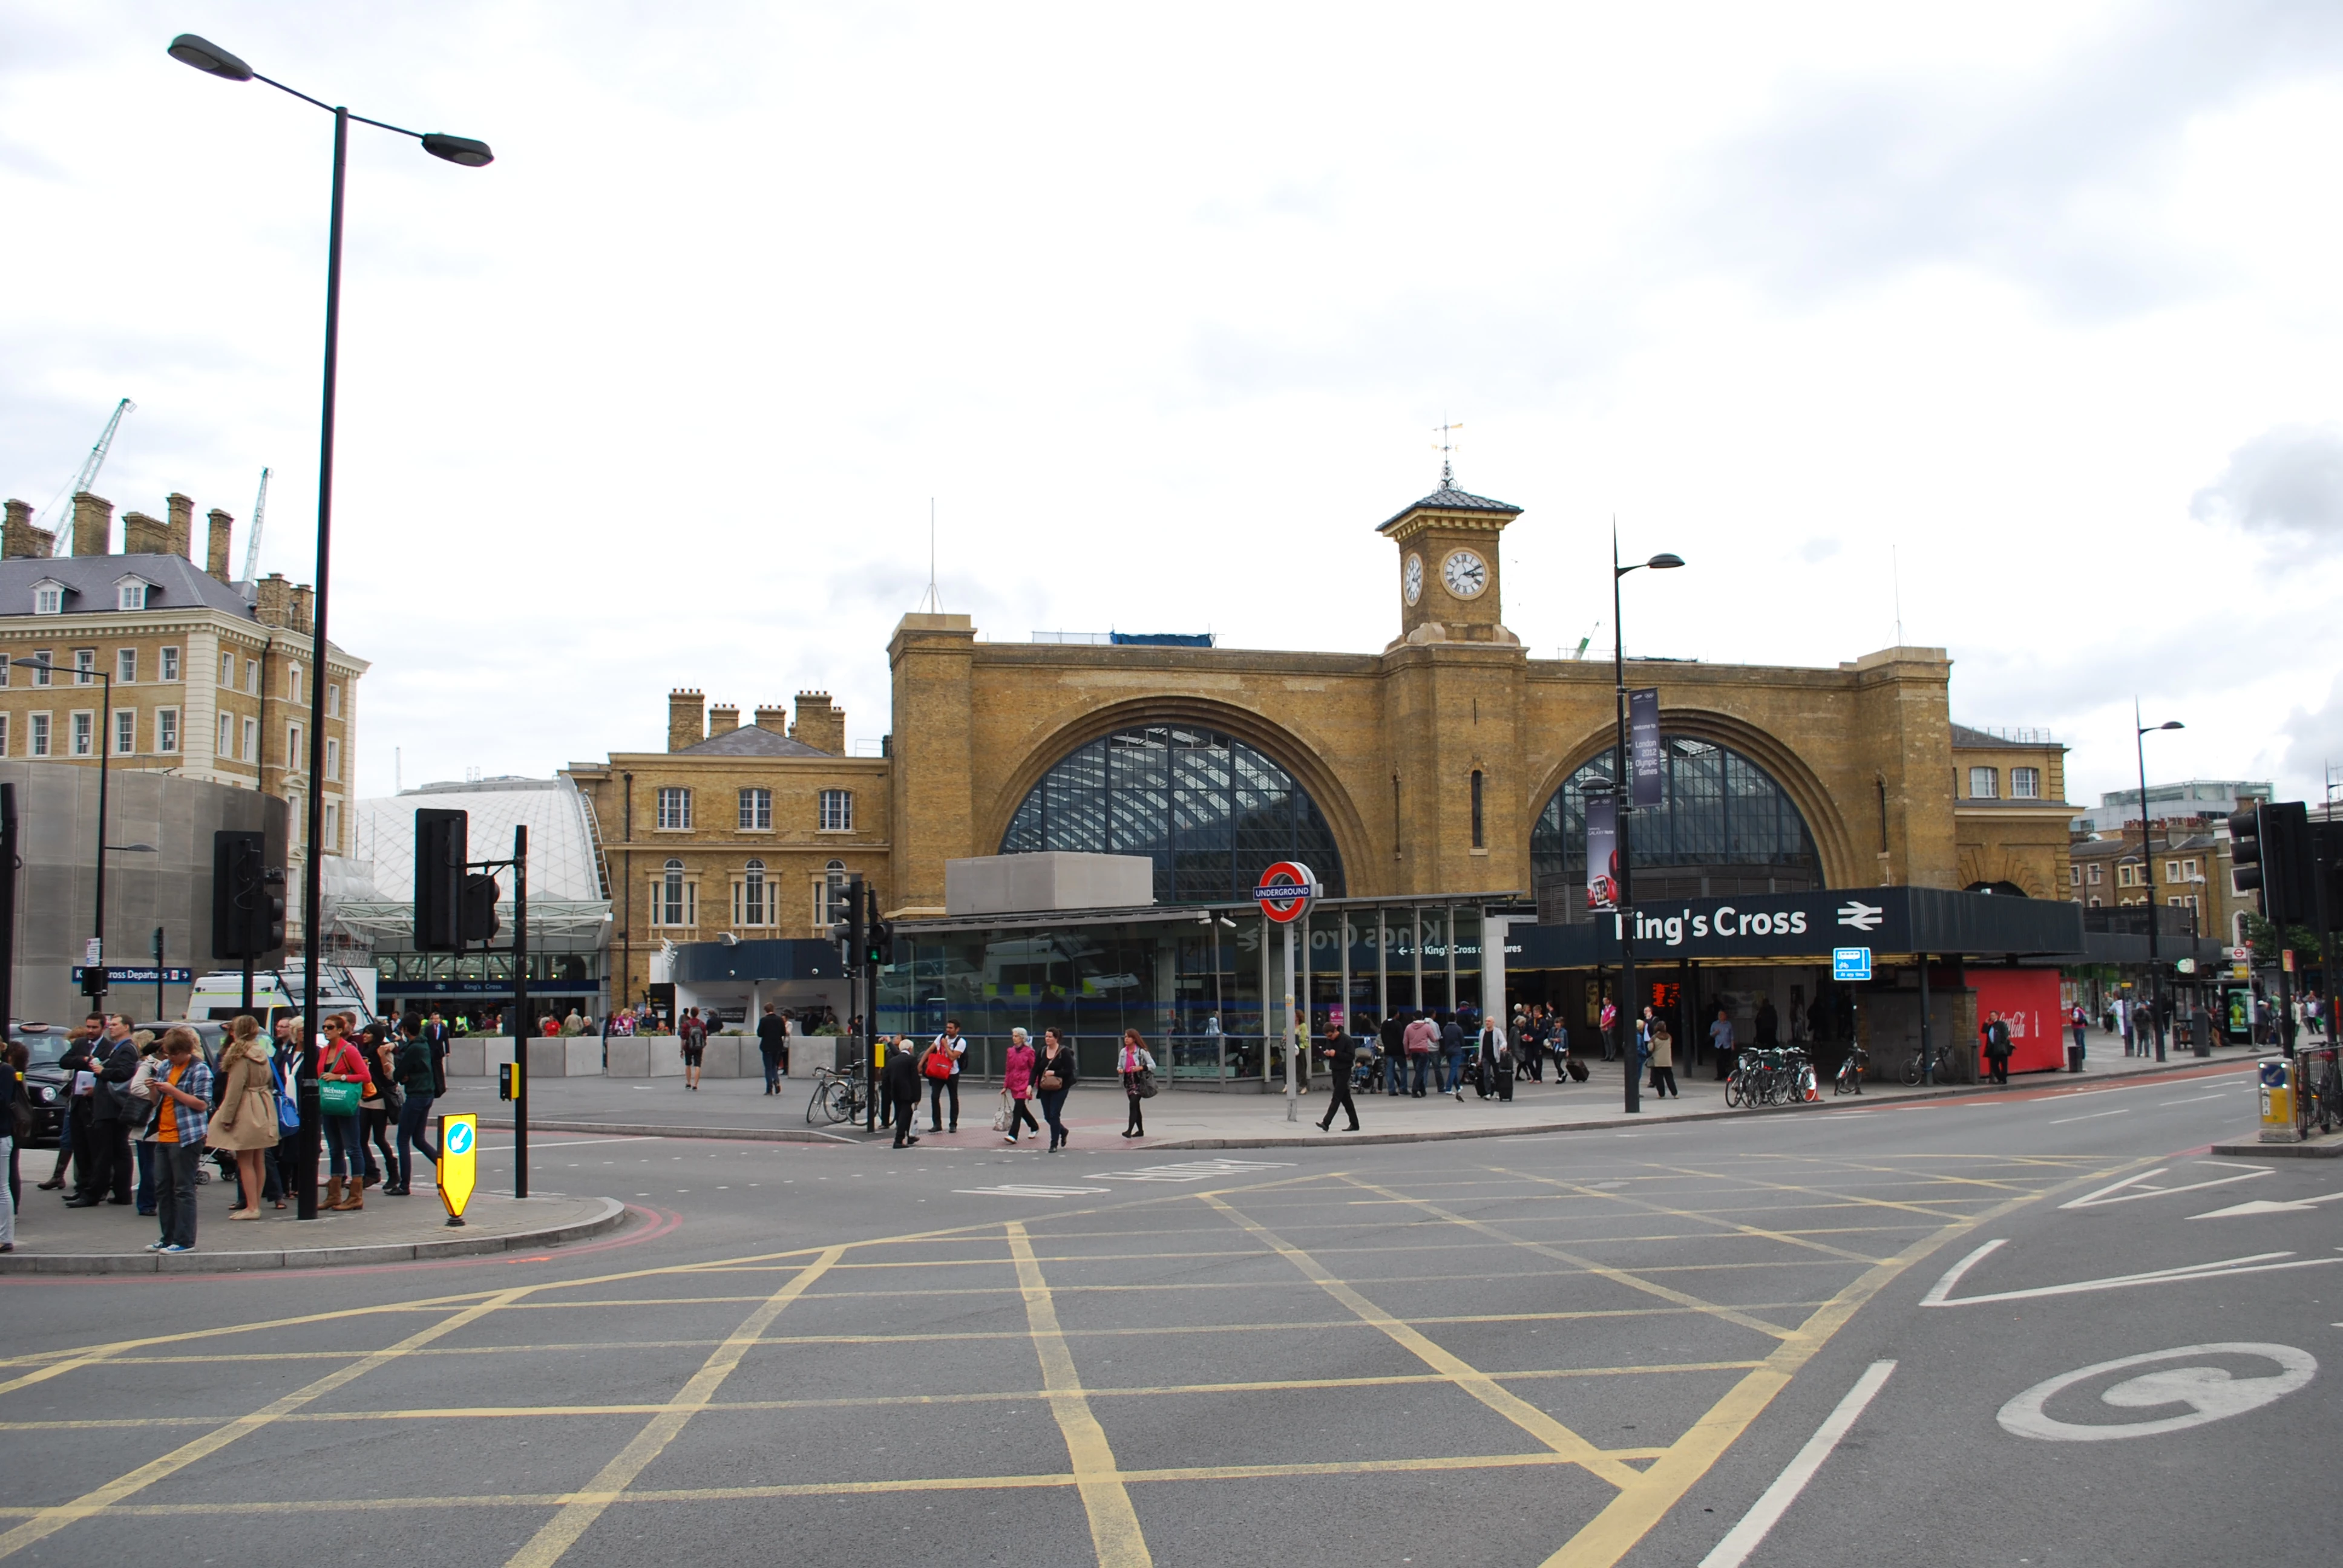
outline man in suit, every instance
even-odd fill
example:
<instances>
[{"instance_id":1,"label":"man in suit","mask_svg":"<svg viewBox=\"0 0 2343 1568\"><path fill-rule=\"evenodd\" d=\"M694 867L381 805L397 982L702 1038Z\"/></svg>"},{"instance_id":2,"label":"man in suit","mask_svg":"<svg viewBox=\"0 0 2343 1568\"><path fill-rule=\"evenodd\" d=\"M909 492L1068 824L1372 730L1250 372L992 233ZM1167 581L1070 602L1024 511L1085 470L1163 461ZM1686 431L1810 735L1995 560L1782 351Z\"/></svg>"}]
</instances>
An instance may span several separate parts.
<instances>
[{"instance_id":1,"label":"man in suit","mask_svg":"<svg viewBox=\"0 0 2343 1568\"><path fill-rule=\"evenodd\" d=\"M1349 1118L1346 1131L1358 1131L1361 1126L1352 1094L1352 1081L1359 1041L1344 1033L1339 1024L1330 1016L1318 1055L1328 1063L1332 1088L1326 1114L1320 1123L1322 1131L1329 1131L1338 1110ZM1395 1052L1392 1060L1399 1060Z\"/></svg>"},{"instance_id":2,"label":"man in suit","mask_svg":"<svg viewBox=\"0 0 2343 1568\"><path fill-rule=\"evenodd\" d=\"M96 1079L92 1093L75 1098L73 1112L79 1121L75 1136L77 1173L76 1191L66 1206L85 1209L104 1202L132 1204L131 1179L133 1168L128 1138L130 1115L137 1109L122 1089L136 1071L139 1051L131 1040L130 1020L117 1013L106 1018L104 1035L87 1046L85 1069Z\"/></svg>"}]
</instances>

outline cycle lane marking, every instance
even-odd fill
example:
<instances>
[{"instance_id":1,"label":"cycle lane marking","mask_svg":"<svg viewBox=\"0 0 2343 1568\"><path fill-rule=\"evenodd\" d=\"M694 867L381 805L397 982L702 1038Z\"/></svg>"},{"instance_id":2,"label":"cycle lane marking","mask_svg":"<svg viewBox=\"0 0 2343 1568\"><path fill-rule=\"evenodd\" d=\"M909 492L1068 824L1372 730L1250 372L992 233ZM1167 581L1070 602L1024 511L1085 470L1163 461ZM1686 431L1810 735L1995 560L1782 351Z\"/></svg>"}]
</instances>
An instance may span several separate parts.
<instances>
[{"instance_id":1,"label":"cycle lane marking","mask_svg":"<svg viewBox=\"0 0 2343 1568\"><path fill-rule=\"evenodd\" d=\"M1700 1562L1699 1568L1739 1568L1801 1493L1880 1391L1897 1364L1893 1359L1873 1362L1795 1456L1727 1535Z\"/></svg>"}]
</instances>

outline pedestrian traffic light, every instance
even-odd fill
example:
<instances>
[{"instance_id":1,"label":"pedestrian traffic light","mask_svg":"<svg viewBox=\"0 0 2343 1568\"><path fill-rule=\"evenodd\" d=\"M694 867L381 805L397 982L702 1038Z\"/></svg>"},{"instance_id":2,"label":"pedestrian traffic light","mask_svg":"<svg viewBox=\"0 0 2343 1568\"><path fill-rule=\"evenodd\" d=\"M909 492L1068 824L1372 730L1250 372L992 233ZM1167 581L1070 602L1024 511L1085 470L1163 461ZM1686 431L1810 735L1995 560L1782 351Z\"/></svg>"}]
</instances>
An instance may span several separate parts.
<instances>
[{"instance_id":1,"label":"pedestrian traffic light","mask_svg":"<svg viewBox=\"0 0 2343 1568\"><path fill-rule=\"evenodd\" d=\"M2278 927L2312 923L2316 919L2317 872L2313 861L2311 831L2303 802L2259 803L2234 813L2229 819L2233 887L2238 893L2258 893L2263 917Z\"/></svg>"},{"instance_id":2,"label":"pedestrian traffic light","mask_svg":"<svg viewBox=\"0 0 2343 1568\"><path fill-rule=\"evenodd\" d=\"M420 808L414 814L414 946L422 952L461 950L465 940L463 914L468 843L468 813L460 809Z\"/></svg>"},{"instance_id":3,"label":"pedestrian traffic light","mask_svg":"<svg viewBox=\"0 0 2343 1568\"><path fill-rule=\"evenodd\" d=\"M849 969L856 968L862 960L867 937L864 911L864 884L860 875L849 879L844 897L844 915L833 926L833 935L841 943L843 958Z\"/></svg>"},{"instance_id":4,"label":"pedestrian traffic light","mask_svg":"<svg viewBox=\"0 0 2343 1568\"><path fill-rule=\"evenodd\" d=\"M874 886L866 884L864 890L867 904L864 939L860 948L860 960L865 967L880 967L890 961L891 927L880 916L879 899Z\"/></svg>"},{"instance_id":5,"label":"pedestrian traffic light","mask_svg":"<svg viewBox=\"0 0 2343 1568\"><path fill-rule=\"evenodd\" d=\"M256 830L220 830L215 832L213 951L217 957L234 959L258 958L283 948L285 940L284 869L266 865L266 834Z\"/></svg>"}]
</instances>

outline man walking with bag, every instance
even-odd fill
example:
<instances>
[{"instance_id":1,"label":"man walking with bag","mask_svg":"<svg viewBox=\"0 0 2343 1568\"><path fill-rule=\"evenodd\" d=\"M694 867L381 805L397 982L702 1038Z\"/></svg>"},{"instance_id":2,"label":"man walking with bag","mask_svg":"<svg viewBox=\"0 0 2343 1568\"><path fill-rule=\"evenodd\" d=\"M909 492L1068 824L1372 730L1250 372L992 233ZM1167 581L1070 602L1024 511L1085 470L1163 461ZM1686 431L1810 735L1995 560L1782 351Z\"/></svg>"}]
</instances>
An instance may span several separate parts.
<instances>
[{"instance_id":1,"label":"man walking with bag","mask_svg":"<svg viewBox=\"0 0 2343 1568\"><path fill-rule=\"evenodd\" d=\"M1319 1056L1328 1062L1332 1088L1326 1114L1320 1123L1322 1131L1329 1131L1337 1111L1347 1116L1347 1131L1359 1131L1361 1127L1351 1089L1359 1041L1347 1035L1330 1015Z\"/></svg>"},{"instance_id":2,"label":"man walking with bag","mask_svg":"<svg viewBox=\"0 0 2343 1568\"><path fill-rule=\"evenodd\" d=\"M2003 1088L2009 1085L2007 1063L2013 1050L2011 1030L2002 1013L1996 1010L1985 1029L1985 1050L1991 1073L1991 1081Z\"/></svg>"},{"instance_id":3,"label":"man walking with bag","mask_svg":"<svg viewBox=\"0 0 2343 1568\"><path fill-rule=\"evenodd\" d=\"M960 1110L960 1080L968 1042L961 1035L958 1020L947 1020L943 1031L932 1041L926 1069L930 1081L930 1133L956 1132ZM949 1125L944 1124L941 1106L948 1092L951 1103Z\"/></svg>"}]
</instances>

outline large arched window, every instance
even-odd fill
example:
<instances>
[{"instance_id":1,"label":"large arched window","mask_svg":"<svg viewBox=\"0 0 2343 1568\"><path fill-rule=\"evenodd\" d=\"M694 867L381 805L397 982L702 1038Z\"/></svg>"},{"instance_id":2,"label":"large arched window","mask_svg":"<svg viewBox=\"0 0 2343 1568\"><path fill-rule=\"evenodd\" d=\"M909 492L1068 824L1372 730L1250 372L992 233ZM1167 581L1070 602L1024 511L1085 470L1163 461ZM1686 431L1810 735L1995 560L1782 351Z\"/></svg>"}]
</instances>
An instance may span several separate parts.
<instances>
[{"instance_id":1,"label":"large arched window","mask_svg":"<svg viewBox=\"0 0 2343 1568\"><path fill-rule=\"evenodd\" d=\"M685 881L683 862L676 858L665 861L660 880L655 887L655 900L658 911L658 925L681 927L693 925L687 906L689 890Z\"/></svg>"},{"instance_id":2,"label":"large arched window","mask_svg":"<svg viewBox=\"0 0 2343 1568\"><path fill-rule=\"evenodd\" d=\"M846 866L841 859L832 859L825 864L817 923L826 929L847 918L849 913L847 897L849 886Z\"/></svg>"},{"instance_id":3,"label":"large arched window","mask_svg":"<svg viewBox=\"0 0 2343 1568\"><path fill-rule=\"evenodd\" d=\"M741 879L736 891L735 925L759 928L772 923L766 866L760 859L750 859L745 864Z\"/></svg>"},{"instance_id":4,"label":"large arched window","mask_svg":"<svg viewBox=\"0 0 2343 1568\"><path fill-rule=\"evenodd\" d=\"M1779 783L1750 759L1725 747L1684 736L1663 735L1665 803L1634 812L1629 832L1635 900L1808 890L1825 886L1819 857L1804 819ZM1533 876L1566 875L1576 889L1586 880L1585 796L1611 786L1613 755L1608 749L1576 770L1549 800L1532 831ZM1569 906L1574 913L1584 908L1584 896L1573 893Z\"/></svg>"},{"instance_id":5,"label":"large arched window","mask_svg":"<svg viewBox=\"0 0 2343 1568\"><path fill-rule=\"evenodd\" d=\"M1282 859L1300 859L1316 874L1328 896L1342 896L1344 874L1331 829L1319 808L1283 769L1253 748L1222 732L1182 724L1126 729L1080 748L1052 767L1018 809L1003 839L1002 852L1080 851L1149 856L1154 862L1155 898L1162 903L1222 902L1248 898L1265 868Z\"/></svg>"}]
</instances>

